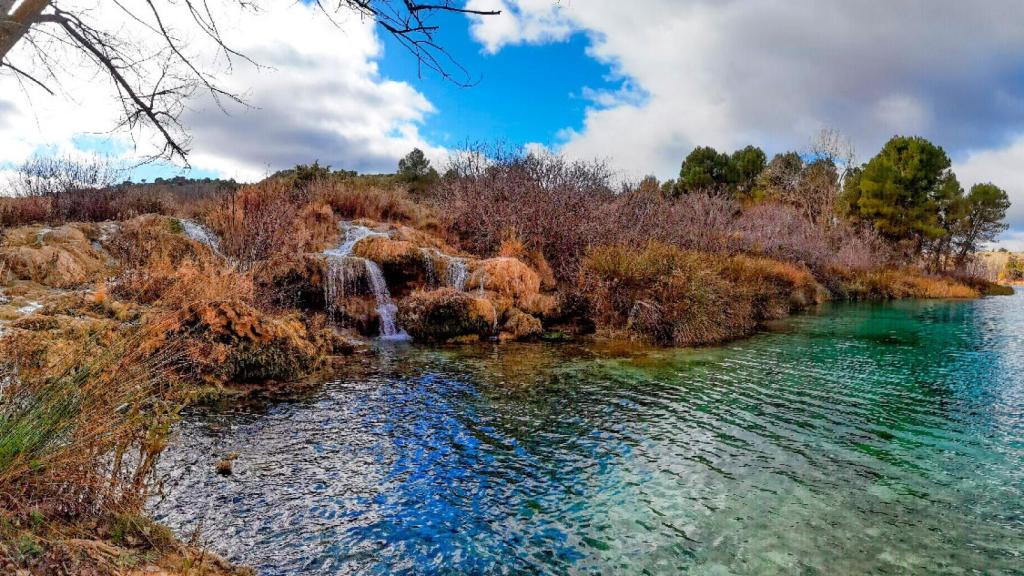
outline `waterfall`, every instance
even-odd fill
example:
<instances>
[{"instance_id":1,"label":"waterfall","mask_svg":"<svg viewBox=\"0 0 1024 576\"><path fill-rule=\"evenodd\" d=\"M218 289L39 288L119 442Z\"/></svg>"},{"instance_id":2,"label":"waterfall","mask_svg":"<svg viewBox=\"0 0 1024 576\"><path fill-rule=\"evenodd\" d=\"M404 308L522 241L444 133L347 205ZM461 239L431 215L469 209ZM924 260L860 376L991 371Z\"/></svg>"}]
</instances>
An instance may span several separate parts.
<instances>
[{"instance_id":1,"label":"waterfall","mask_svg":"<svg viewBox=\"0 0 1024 576\"><path fill-rule=\"evenodd\" d=\"M435 261L435 256L438 251L428 248L421 248L420 251L424 267L425 281L425 286L432 289L438 287L439 284Z\"/></svg>"},{"instance_id":2,"label":"waterfall","mask_svg":"<svg viewBox=\"0 0 1024 576\"><path fill-rule=\"evenodd\" d=\"M465 286L468 276L468 270L466 260L459 257L451 256L433 248L420 248L424 265L425 275L425 283L428 287L433 288L443 286L437 269L436 261L440 259L445 261L445 266L443 282L444 286L453 288L458 291L465 291Z\"/></svg>"},{"instance_id":3,"label":"waterfall","mask_svg":"<svg viewBox=\"0 0 1024 576\"><path fill-rule=\"evenodd\" d=\"M397 326L396 316L397 312L397 306L392 299L380 268L376 263L368 259L363 259L373 292L377 301L377 309L380 325L380 335L382 339L400 340L407 339L408 335Z\"/></svg>"},{"instance_id":4,"label":"waterfall","mask_svg":"<svg viewBox=\"0 0 1024 576\"><path fill-rule=\"evenodd\" d=\"M466 282L468 277L468 267L465 259L454 257L448 257L447 262L447 267L446 276L448 286L460 291L464 291Z\"/></svg>"},{"instance_id":5,"label":"waterfall","mask_svg":"<svg viewBox=\"0 0 1024 576\"><path fill-rule=\"evenodd\" d=\"M408 339L408 335L398 327L396 319L397 307L390 294L385 279L379 266L369 259L352 256L351 252L359 241L371 236L388 237L388 234L374 231L364 226L343 222L340 225L344 233L344 238L339 246L324 252L327 257L328 269L325 285L325 298L328 311L332 317L336 312L337 300L344 297L346 292L355 282L357 277L352 274L359 274L353 268L361 267L369 281L370 288L375 297L380 324L380 338L394 340Z\"/></svg>"},{"instance_id":6,"label":"waterfall","mask_svg":"<svg viewBox=\"0 0 1024 576\"><path fill-rule=\"evenodd\" d=\"M183 232L188 238L205 245L209 247L214 254L221 258L225 258L220 249L220 239L217 234L205 226L191 219L179 219Z\"/></svg>"}]
</instances>

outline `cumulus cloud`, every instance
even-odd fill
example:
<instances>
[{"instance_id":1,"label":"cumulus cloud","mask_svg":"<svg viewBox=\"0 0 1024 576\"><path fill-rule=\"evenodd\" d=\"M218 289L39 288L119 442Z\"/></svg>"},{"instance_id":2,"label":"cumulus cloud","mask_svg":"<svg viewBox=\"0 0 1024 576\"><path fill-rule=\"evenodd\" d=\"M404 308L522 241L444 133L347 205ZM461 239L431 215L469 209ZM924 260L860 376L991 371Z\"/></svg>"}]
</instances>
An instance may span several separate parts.
<instances>
[{"instance_id":1,"label":"cumulus cloud","mask_svg":"<svg viewBox=\"0 0 1024 576\"><path fill-rule=\"evenodd\" d=\"M221 14L221 30L233 48L255 59L260 69L236 58L230 74L223 60L201 59L206 69L220 71L221 84L245 96L249 107L229 105L225 114L206 93L191 99L181 119L193 135L191 165L243 180L257 179L270 171L315 160L340 168L374 172L393 170L398 158L418 146L437 159L445 150L430 146L418 131L424 119L435 111L430 102L409 84L382 78L376 63L384 50L372 21L351 15L340 15L337 27L305 3L280 2L267 5L258 12L243 10ZM20 85L12 75L0 75L0 125L5 145L0 147L0 163L18 162L44 145L58 151L73 150L75 135L107 131L117 123L118 111L109 82L102 75L79 71L90 69L75 62L64 71L62 93L56 98ZM192 33L188 50L204 57L217 52L204 36ZM194 28L183 13L172 12L169 22L185 38ZM102 2L95 17L107 22L124 20L124 14ZM153 134L136 134L141 146L137 153L149 152L154 141ZM14 55L15 60L29 53L23 49ZM124 139L127 134L114 132L111 137Z\"/></svg>"},{"instance_id":2,"label":"cumulus cloud","mask_svg":"<svg viewBox=\"0 0 1024 576\"><path fill-rule=\"evenodd\" d=\"M589 54L609 64L616 73L644 92L644 98L597 99L586 114L581 130L567 131L563 149L572 155L608 157L627 171L673 176L683 155L696 145L707 144L728 149L754 142L772 151L806 148L810 137L821 127L837 128L851 136L863 156L869 156L894 133L920 133L953 150L989 147L1003 140L1024 118L1024 106L1020 97L1019 55L1024 47L1018 24L1024 17L1024 4L1011 0L994 0L982 6L950 0L868 1L854 2L807 0L653 0L642 4L605 0L546 2L506 0L513 13L502 21L478 17L471 30L486 50L565 37L567 28L590 36Z\"/></svg>"},{"instance_id":3,"label":"cumulus cloud","mask_svg":"<svg viewBox=\"0 0 1024 576\"><path fill-rule=\"evenodd\" d=\"M980 150L968 153L962 161L955 163L954 169L961 183L967 188L976 183L992 182L1006 190L1012 203L1007 215L1007 223L1012 228L1002 237L1000 245L1015 250L1024 250L1024 134L1005 147L988 150Z\"/></svg>"}]
</instances>

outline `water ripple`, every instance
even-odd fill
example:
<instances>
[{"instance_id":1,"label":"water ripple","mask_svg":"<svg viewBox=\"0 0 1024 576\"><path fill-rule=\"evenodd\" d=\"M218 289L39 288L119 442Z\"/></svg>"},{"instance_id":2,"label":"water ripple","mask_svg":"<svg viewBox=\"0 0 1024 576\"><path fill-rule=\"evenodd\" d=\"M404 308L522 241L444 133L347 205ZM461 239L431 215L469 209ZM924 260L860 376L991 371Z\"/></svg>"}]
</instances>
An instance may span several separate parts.
<instances>
[{"instance_id":1,"label":"water ripple","mask_svg":"<svg viewBox=\"0 0 1024 576\"><path fill-rule=\"evenodd\" d=\"M843 305L789 321L783 332L767 333L716 351L616 351L570 346L518 345L427 350L403 346L382 348L368 373L345 375L305 398L232 412L202 411L184 418L160 467L166 496L150 504L156 516L186 537L198 529L214 549L265 574L522 574L660 573L727 574L1024 574L1024 295L967 302L903 302L885 305ZM231 450L239 452L232 477L215 475L215 461Z\"/></svg>"}]
</instances>

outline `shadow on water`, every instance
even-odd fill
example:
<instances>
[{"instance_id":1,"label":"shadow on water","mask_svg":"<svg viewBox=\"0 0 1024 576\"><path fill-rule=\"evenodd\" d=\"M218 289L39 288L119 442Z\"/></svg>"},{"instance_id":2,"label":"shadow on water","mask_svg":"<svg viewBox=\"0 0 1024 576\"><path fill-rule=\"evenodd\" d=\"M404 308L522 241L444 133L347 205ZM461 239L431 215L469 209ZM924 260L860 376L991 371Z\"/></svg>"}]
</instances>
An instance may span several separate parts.
<instances>
[{"instance_id":1,"label":"shadow on water","mask_svg":"<svg viewBox=\"0 0 1024 576\"><path fill-rule=\"evenodd\" d=\"M546 344L425 348L404 344L384 344L371 362L300 398L231 412L196 411L182 421L161 464L166 496L150 504L155 516L185 536L199 527L214 549L265 574L432 573L695 573L699 574L1024 573L1024 295L965 302L941 301L829 306L816 314L793 318L775 331L716 350L670 350ZM215 474L215 461L231 450L239 453L233 476Z\"/></svg>"}]
</instances>

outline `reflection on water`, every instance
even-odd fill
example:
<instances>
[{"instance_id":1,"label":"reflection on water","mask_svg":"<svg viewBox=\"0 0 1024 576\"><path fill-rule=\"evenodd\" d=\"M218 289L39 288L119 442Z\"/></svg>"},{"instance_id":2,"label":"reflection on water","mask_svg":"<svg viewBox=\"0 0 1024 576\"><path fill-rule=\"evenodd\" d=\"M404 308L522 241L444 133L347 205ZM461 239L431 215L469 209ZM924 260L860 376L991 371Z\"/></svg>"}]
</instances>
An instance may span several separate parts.
<instances>
[{"instance_id":1,"label":"reflection on water","mask_svg":"<svg viewBox=\"0 0 1024 576\"><path fill-rule=\"evenodd\" d=\"M384 348L367 373L344 375L307 397L243 412L190 414L180 426L161 467L167 497L151 506L156 516L186 537L199 527L213 548L266 574L429 573L609 573L780 574L945 573L1024 574L1024 295L967 302L904 302L887 305L844 305L790 321L781 330L712 351L611 350L535 345L428 350L407 346ZM230 478L214 474L215 461L231 450L241 453Z\"/></svg>"}]
</instances>

